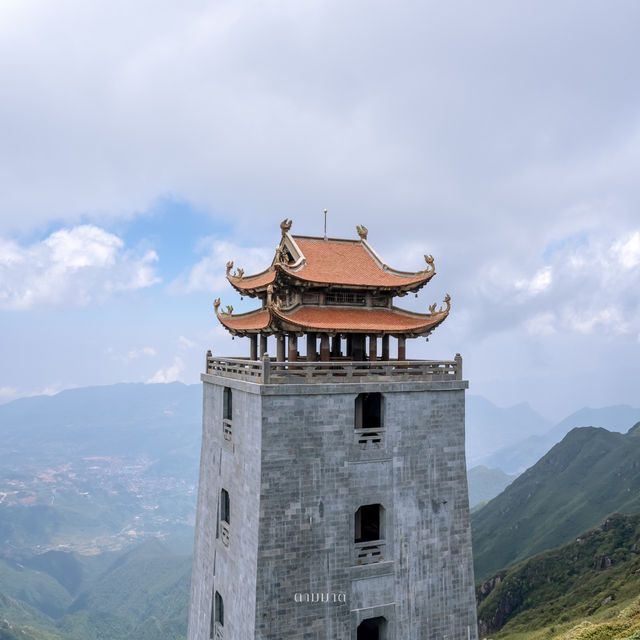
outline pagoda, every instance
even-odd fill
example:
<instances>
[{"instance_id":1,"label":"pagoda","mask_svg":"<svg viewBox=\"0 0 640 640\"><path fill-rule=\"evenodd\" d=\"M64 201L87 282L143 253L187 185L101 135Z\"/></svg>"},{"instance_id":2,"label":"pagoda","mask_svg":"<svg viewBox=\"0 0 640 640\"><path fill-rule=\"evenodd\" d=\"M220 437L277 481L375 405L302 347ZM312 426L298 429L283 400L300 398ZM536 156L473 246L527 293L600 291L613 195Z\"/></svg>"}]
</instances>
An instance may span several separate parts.
<instances>
[{"instance_id":1,"label":"pagoda","mask_svg":"<svg viewBox=\"0 0 640 640\"><path fill-rule=\"evenodd\" d=\"M290 235L291 221L281 222L282 236L268 269L252 276L228 262L227 279L240 295L258 299L261 306L247 313L234 314L231 305L223 312L219 299L214 302L217 318L232 335L250 338L250 357L232 358L207 353L203 374L203 423L188 631L189 640L478 640L465 456L465 393L469 383L463 379L461 354L449 360L407 360L406 339L427 336L449 316L450 298L420 314L393 306L393 298L417 292L435 276L434 259L428 254L424 271L406 272L388 267L367 242L367 228L357 226L359 240ZM306 336L306 353L299 355L298 340ZM267 349L275 337L276 357ZM390 355L390 335L398 345Z\"/></svg>"},{"instance_id":2,"label":"pagoda","mask_svg":"<svg viewBox=\"0 0 640 640\"><path fill-rule=\"evenodd\" d=\"M416 272L406 272L391 268L384 262L367 241L368 229L357 225L359 240L291 235L292 221L284 219L281 224L282 235L271 264L266 270L254 275L245 275L241 267L234 271L234 262L227 262L226 276L231 285L242 295L261 300L260 308L241 314L233 314L233 306L221 311L219 298L214 302L217 318L233 336L248 336L250 340L250 361L267 352L268 336L275 336L277 344L276 360L293 362L301 359L298 350L298 338L305 335L307 343L306 361L348 360L353 361L390 361L389 336L397 339L397 360L406 361L406 338L426 337L446 319L450 309L450 296L445 296L444 307L432 304L427 314L417 313L393 306L393 298L416 292L428 283L435 274L434 258L425 254L426 269ZM378 354L378 338L381 338L381 355Z\"/></svg>"}]
</instances>

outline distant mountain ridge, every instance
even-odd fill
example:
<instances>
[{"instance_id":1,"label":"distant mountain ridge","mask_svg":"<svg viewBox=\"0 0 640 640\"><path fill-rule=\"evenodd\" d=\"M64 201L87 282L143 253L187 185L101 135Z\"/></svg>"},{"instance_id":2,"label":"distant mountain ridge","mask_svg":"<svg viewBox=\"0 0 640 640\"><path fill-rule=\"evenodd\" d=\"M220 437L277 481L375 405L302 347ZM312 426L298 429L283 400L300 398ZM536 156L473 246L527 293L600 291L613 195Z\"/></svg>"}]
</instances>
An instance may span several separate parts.
<instances>
[{"instance_id":1,"label":"distant mountain ridge","mask_svg":"<svg viewBox=\"0 0 640 640\"><path fill-rule=\"evenodd\" d=\"M479 458L478 462L492 468L500 468L507 473L520 473L531 466L556 444L572 429L578 427L595 426L604 428L610 431L625 432L634 424L640 421L640 408L635 408L628 405L615 405L601 408L583 408L571 414L546 432L528 435L514 442L504 444L487 455Z\"/></svg>"},{"instance_id":2,"label":"distant mountain ridge","mask_svg":"<svg viewBox=\"0 0 640 640\"><path fill-rule=\"evenodd\" d=\"M626 434L611 432L601 428L587 427L573 429L542 458L482 509L471 516L476 579L484 579L493 572L518 562L536 553L565 544L583 531L595 526L612 512L631 513L640 512L640 428L636 426Z\"/></svg>"},{"instance_id":3,"label":"distant mountain ridge","mask_svg":"<svg viewBox=\"0 0 640 640\"><path fill-rule=\"evenodd\" d=\"M469 505L471 509L478 507L492 499L500 493L515 479L516 475L511 475L505 474L501 469L490 469L482 465L478 465L469 469L467 473L469 500Z\"/></svg>"},{"instance_id":4,"label":"distant mountain ridge","mask_svg":"<svg viewBox=\"0 0 640 640\"><path fill-rule=\"evenodd\" d=\"M506 408L499 407L482 396L468 394L466 400L466 440L467 466L472 467L481 464L491 468L503 468L498 464L493 464L489 457L502 447L513 445L527 437L544 434L553 426L552 422L539 414L527 403L522 403Z\"/></svg>"}]
</instances>

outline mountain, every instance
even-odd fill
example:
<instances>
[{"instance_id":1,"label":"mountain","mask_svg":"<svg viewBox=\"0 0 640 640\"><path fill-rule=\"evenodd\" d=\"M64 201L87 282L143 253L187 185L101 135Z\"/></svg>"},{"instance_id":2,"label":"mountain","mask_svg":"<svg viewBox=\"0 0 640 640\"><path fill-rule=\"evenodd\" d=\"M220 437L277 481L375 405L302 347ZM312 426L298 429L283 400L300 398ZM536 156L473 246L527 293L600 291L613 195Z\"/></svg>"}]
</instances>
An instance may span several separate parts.
<instances>
[{"instance_id":1,"label":"mountain","mask_svg":"<svg viewBox=\"0 0 640 640\"><path fill-rule=\"evenodd\" d=\"M37 457L40 462L56 461L62 456L100 456L121 455L128 451L142 452L152 457L158 468L163 470L177 466L182 469L199 454L201 415L201 385L165 384L124 384L79 388L61 392L53 396L41 396L19 399L0 406L0 436L3 446L0 456L0 464L17 456Z\"/></svg>"},{"instance_id":2,"label":"mountain","mask_svg":"<svg viewBox=\"0 0 640 640\"><path fill-rule=\"evenodd\" d=\"M201 431L201 390L200 385L166 384L123 384L67 390L57 395L22 399L0 406L0 436L3 446L0 450L0 556L33 554L48 550L74 550L86 554L122 548L142 538L156 535L173 540L185 550L191 551Z\"/></svg>"},{"instance_id":3,"label":"mountain","mask_svg":"<svg viewBox=\"0 0 640 640\"><path fill-rule=\"evenodd\" d=\"M469 496L469 507L473 508L489 501L500 493L514 480L516 476L505 474L501 469L490 469L482 465L471 468L467 472L467 476Z\"/></svg>"},{"instance_id":4,"label":"mountain","mask_svg":"<svg viewBox=\"0 0 640 640\"><path fill-rule=\"evenodd\" d=\"M0 619L7 620L14 630L5 630L7 638L10 632L19 637L50 638L69 640L137 640L141 638L162 638L166 640L182 640L186 634L187 614L191 569L191 556L174 553L161 542L152 539L119 553L108 553L90 557L61 552L52 552L27 559L24 563L0 561ZM4 637L0 626L0 640Z\"/></svg>"},{"instance_id":5,"label":"mountain","mask_svg":"<svg viewBox=\"0 0 640 640\"><path fill-rule=\"evenodd\" d=\"M511 407L505 408L498 407L482 396L468 395L466 401L466 452L468 465L485 464L484 460L500 448L514 444L526 437L545 433L551 428L552 423L533 410L528 403L521 403ZM486 465L490 467L500 465Z\"/></svg>"},{"instance_id":6,"label":"mountain","mask_svg":"<svg viewBox=\"0 0 640 640\"><path fill-rule=\"evenodd\" d=\"M614 433L601 428L587 427L574 429L533 466L520 476L486 506L473 514L471 518L476 579L484 579L499 569L516 563L534 554L566 543L582 532L596 525L612 512L631 513L640 512L640 429L637 425L626 434Z\"/></svg>"},{"instance_id":7,"label":"mountain","mask_svg":"<svg viewBox=\"0 0 640 640\"><path fill-rule=\"evenodd\" d=\"M600 639L629 637L629 632L622 635L604 635L606 624L597 633L593 623L615 616L623 605L638 598L640 591L640 515L627 516L616 514L606 519L602 526L582 534L570 544L535 556L514 567L501 570L477 586L479 633L483 636L501 631L500 638L523 637L517 634L528 633L547 628L544 637L556 636L559 632L580 625L586 632L584 638ZM640 601L635 607L635 626L627 625L617 617L618 631L631 632L640 627Z\"/></svg>"},{"instance_id":8,"label":"mountain","mask_svg":"<svg viewBox=\"0 0 640 640\"><path fill-rule=\"evenodd\" d=\"M627 405L618 405L598 409L584 408L573 413L544 433L532 434L501 446L487 455L479 458L479 462L490 467L498 467L509 473L520 473L532 465L556 444L573 428L588 426L598 426L611 431L624 432L632 425L640 420L640 409L631 407Z\"/></svg>"}]
</instances>

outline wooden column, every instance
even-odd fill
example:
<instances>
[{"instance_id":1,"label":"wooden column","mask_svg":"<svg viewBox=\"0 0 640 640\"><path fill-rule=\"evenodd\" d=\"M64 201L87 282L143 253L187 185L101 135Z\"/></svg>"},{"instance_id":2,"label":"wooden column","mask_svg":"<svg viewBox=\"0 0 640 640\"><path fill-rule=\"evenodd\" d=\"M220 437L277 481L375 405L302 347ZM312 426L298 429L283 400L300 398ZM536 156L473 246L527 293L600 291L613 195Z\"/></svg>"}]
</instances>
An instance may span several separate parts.
<instances>
[{"instance_id":1,"label":"wooden column","mask_svg":"<svg viewBox=\"0 0 640 640\"><path fill-rule=\"evenodd\" d=\"M377 335L369 335L369 362L377 362Z\"/></svg>"},{"instance_id":2,"label":"wooden column","mask_svg":"<svg viewBox=\"0 0 640 640\"><path fill-rule=\"evenodd\" d=\"M263 355L268 352L268 336L264 334L260 334L260 351L259 355L261 359Z\"/></svg>"},{"instance_id":3,"label":"wooden column","mask_svg":"<svg viewBox=\"0 0 640 640\"><path fill-rule=\"evenodd\" d=\"M290 333L288 336L288 359L291 363L297 361L297 335L294 333Z\"/></svg>"},{"instance_id":4,"label":"wooden column","mask_svg":"<svg viewBox=\"0 0 640 640\"><path fill-rule=\"evenodd\" d=\"M332 337L331 348L331 357L339 357L341 354L341 339L339 334L337 334Z\"/></svg>"},{"instance_id":5,"label":"wooden column","mask_svg":"<svg viewBox=\"0 0 640 640\"><path fill-rule=\"evenodd\" d=\"M281 334L277 334L276 341L277 339L277 362L285 362L285 338L284 334L279 333Z\"/></svg>"},{"instance_id":6,"label":"wooden column","mask_svg":"<svg viewBox=\"0 0 640 640\"><path fill-rule=\"evenodd\" d=\"M327 333L322 333L320 337L320 361L330 361L330 348L329 337Z\"/></svg>"},{"instance_id":7,"label":"wooden column","mask_svg":"<svg viewBox=\"0 0 640 640\"><path fill-rule=\"evenodd\" d=\"M312 332L313 333L307 333L306 339L307 341L307 348L306 357L307 361L316 361L317 357L316 348L316 338L317 334Z\"/></svg>"},{"instance_id":8,"label":"wooden column","mask_svg":"<svg viewBox=\"0 0 640 640\"><path fill-rule=\"evenodd\" d=\"M406 338L404 335L400 335L397 337L398 345L398 361L406 361Z\"/></svg>"},{"instance_id":9,"label":"wooden column","mask_svg":"<svg viewBox=\"0 0 640 640\"><path fill-rule=\"evenodd\" d=\"M250 334L249 339L250 337L250 360L254 361L258 359L257 354L257 334Z\"/></svg>"},{"instance_id":10,"label":"wooden column","mask_svg":"<svg viewBox=\"0 0 640 640\"><path fill-rule=\"evenodd\" d=\"M389 361L389 336L390 335L386 334L382 337L382 360L385 361Z\"/></svg>"}]
</instances>

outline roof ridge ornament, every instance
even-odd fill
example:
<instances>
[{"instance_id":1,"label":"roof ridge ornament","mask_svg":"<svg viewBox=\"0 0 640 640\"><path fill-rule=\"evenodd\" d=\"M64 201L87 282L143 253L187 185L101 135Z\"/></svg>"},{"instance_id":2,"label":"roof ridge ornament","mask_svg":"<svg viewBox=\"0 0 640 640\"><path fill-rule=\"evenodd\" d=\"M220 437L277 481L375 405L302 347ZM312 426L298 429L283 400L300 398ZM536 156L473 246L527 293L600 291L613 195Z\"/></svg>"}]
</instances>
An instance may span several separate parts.
<instances>
[{"instance_id":1,"label":"roof ridge ornament","mask_svg":"<svg viewBox=\"0 0 640 640\"><path fill-rule=\"evenodd\" d=\"M357 225L356 228L358 234L361 239L366 241L368 236L368 230L366 226L362 225Z\"/></svg>"},{"instance_id":2,"label":"roof ridge ornament","mask_svg":"<svg viewBox=\"0 0 640 640\"><path fill-rule=\"evenodd\" d=\"M282 230L282 235L284 235L290 231L292 224L292 220L285 218L280 224L281 232Z\"/></svg>"},{"instance_id":3,"label":"roof ridge ornament","mask_svg":"<svg viewBox=\"0 0 640 640\"><path fill-rule=\"evenodd\" d=\"M227 305L226 310L227 311L221 311L219 310L220 304L220 298L216 298L218 299L215 299L213 305L217 316L231 316L233 312L233 306Z\"/></svg>"},{"instance_id":4,"label":"roof ridge ornament","mask_svg":"<svg viewBox=\"0 0 640 640\"><path fill-rule=\"evenodd\" d=\"M428 307L430 314L440 314L442 313L448 316L451 306L450 302L451 298L448 292L443 300L446 306L446 310L441 306L436 312L437 303L434 303Z\"/></svg>"},{"instance_id":5,"label":"roof ridge ornament","mask_svg":"<svg viewBox=\"0 0 640 640\"><path fill-rule=\"evenodd\" d=\"M434 260L433 256L429 254L429 255L425 254L424 257L427 267L424 271L425 272L435 271Z\"/></svg>"},{"instance_id":6,"label":"roof ridge ornament","mask_svg":"<svg viewBox=\"0 0 640 640\"><path fill-rule=\"evenodd\" d=\"M231 269L233 269L234 263L233 261L228 261L226 264L226 274L228 278L230 275Z\"/></svg>"}]
</instances>

